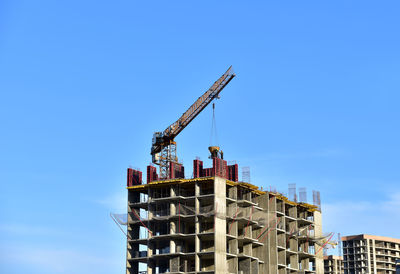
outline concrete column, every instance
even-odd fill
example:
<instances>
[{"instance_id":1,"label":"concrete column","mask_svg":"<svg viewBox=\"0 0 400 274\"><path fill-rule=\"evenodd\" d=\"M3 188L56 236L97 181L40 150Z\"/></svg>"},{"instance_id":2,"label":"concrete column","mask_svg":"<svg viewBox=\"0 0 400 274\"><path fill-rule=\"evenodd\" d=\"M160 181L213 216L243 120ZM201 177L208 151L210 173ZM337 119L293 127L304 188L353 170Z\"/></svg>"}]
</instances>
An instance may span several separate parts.
<instances>
[{"instance_id":1,"label":"concrete column","mask_svg":"<svg viewBox=\"0 0 400 274\"><path fill-rule=\"evenodd\" d=\"M152 261L148 261L147 270L147 274L154 274L155 272L155 267L153 262Z\"/></svg>"},{"instance_id":2,"label":"concrete column","mask_svg":"<svg viewBox=\"0 0 400 274\"><path fill-rule=\"evenodd\" d=\"M214 267L215 273L227 273L226 248L226 219L222 217L225 216L226 208L226 179L218 177L215 177L214 182L214 190L215 196L214 207L217 209L215 221L214 244L215 251L214 262Z\"/></svg>"},{"instance_id":3,"label":"concrete column","mask_svg":"<svg viewBox=\"0 0 400 274\"><path fill-rule=\"evenodd\" d=\"M270 257L274 256L275 259L271 260L275 262L275 267L277 262L276 243L276 230L274 229L270 231L270 232L267 238L263 242L264 246L257 248L257 256L265 263L259 265L258 273L277 273L277 268L270 269ZM261 196L257 198L257 202L260 207L264 209L257 214L254 208L252 220L256 220L260 218L266 219L268 224L272 218L269 216L272 214L269 205L269 199L268 194ZM257 239L258 233L253 233L253 228L251 228L252 233L251 235L253 239ZM273 216L275 213L273 211ZM270 247L273 246L273 248Z\"/></svg>"},{"instance_id":4,"label":"concrete column","mask_svg":"<svg viewBox=\"0 0 400 274\"><path fill-rule=\"evenodd\" d=\"M267 241L266 250L268 247L268 255L269 255L266 261L267 264L269 264L269 273L278 273L278 265L277 267L278 262L277 235L278 234L276 229L270 232L271 235L268 237ZM277 199L273 196L270 200L267 196L268 202L268 212L266 217L267 219L267 224L271 223L274 220L276 220ZM283 221L285 220L280 220Z\"/></svg>"},{"instance_id":5,"label":"concrete column","mask_svg":"<svg viewBox=\"0 0 400 274\"><path fill-rule=\"evenodd\" d=\"M176 226L175 221L171 221L169 222L170 228L169 234L173 234L177 233L177 229ZM170 215L172 216L177 214L178 213L177 211L176 204L173 202L171 202L170 205ZM175 240L170 239L170 253L175 253L176 251L176 245ZM176 195L175 190L175 186L171 186L170 189L170 195L171 197L175 197Z\"/></svg>"},{"instance_id":6,"label":"concrete column","mask_svg":"<svg viewBox=\"0 0 400 274\"><path fill-rule=\"evenodd\" d=\"M196 182L195 185L195 197L196 195L195 202L195 211L196 215L195 231L196 234L195 239L195 271L198 272L200 271L200 258L198 254L200 251L200 239L198 235L201 231L200 230L200 224L199 219L197 215L200 211L200 202L198 198L199 195L200 197L200 186L198 182Z\"/></svg>"},{"instance_id":7,"label":"concrete column","mask_svg":"<svg viewBox=\"0 0 400 274\"><path fill-rule=\"evenodd\" d=\"M199 232L200 234L200 225L198 217L196 215L195 233L196 231L195 242L195 271L198 272L200 271L200 258L198 254L200 251L200 246L201 244L200 239L198 235Z\"/></svg>"},{"instance_id":8,"label":"concrete column","mask_svg":"<svg viewBox=\"0 0 400 274\"><path fill-rule=\"evenodd\" d=\"M147 268L147 274L153 274L154 272L153 273L154 266L152 262L150 261L148 261ZM151 244L149 243L147 247L147 256L150 257L153 255L153 244ZM150 205L148 208L148 218L151 219L153 218L153 214L150 209ZM148 190L149 200L150 200L151 195L151 191L150 189ZM148 233L148 238L152 238L151 233ZM152 230L151 227L149 227L147 228L151 231Z\"/></svg>"},{"instance_id":9,"label":"concrete column","mask_svg":"<svg viewBox=\"0 0 400 274\"><path fill-rule=\"evenodd\" d=\"M314 214L314 229L315 237L321 237L322 235L322 215L320 211L315 211ZM316 254L315 263L316 269L316 273L324 273L324 272L323 251L321 250ZM315 244L315 252L317 252L320 248L320 246Z\"/></svg>"},{"instance_id":10,"label":"concrete column","mask_svg":"<svg viewBox=\"0 0 400 274\"><path fill-rule=\"evenodd\" d=\"M371 240L372 242L372 248L373 252L372 256L373 262L373 269L374 269L373 273L376 274L377 274L376 266L377 268L376 261L376 253L375 244L375 240Z\"/></svg>"}]
</instances>

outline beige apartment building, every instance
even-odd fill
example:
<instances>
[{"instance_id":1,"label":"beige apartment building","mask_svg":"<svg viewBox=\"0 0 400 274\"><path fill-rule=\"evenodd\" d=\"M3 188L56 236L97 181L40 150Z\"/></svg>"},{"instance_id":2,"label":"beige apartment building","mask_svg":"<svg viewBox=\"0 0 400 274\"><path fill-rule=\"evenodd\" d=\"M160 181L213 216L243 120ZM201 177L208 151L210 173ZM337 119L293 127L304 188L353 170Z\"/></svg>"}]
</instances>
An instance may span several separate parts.
<instances>
[{"instance_id":1,"label":"beige apartment building","mask_svg":"<svg viewBox=\"0 0 400 274\"><path fill-rule=\"evenodd\" d=\"M348 236L342 237L343 247L344 273L348 274L357 273L369 273L373 274L388 273L396 274L396 260L400 258L400 239L362 234L358 235Z\"/></svg>"},{"instance_id":2,"label":"beige apartment building","mask_svg":"<svg viewBox=\"0 0 400 274\"><path fill-rule=\"evenodd\" d=\"M344 272L343 257L341 256L330 255L328 256L324 256L324 273L327 274L343 274Z\"/></svg>"}]
</instances>

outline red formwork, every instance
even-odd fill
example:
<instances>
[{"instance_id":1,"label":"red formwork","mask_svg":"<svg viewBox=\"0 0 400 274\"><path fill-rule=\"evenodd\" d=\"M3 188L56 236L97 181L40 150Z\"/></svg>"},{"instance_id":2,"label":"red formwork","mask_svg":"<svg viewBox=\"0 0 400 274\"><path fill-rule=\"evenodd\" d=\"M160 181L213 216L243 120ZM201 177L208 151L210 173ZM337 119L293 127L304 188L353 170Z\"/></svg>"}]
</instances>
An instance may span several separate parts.
<instances>
[{"instance_id":1,"label":"red formwork","mask_svg":"<svg viewBox=\"0 0 400 274\"><path fill-rule=\"evenodd\" d=\"M203 171L203 177L209 177L214 176L213 172L213 168L204 168Z\"/></svg>"},{"instance_id":2,"label":"red formwork","mask_svg":"<svg viewBox=\"0 0 400 274\"><path fill-rule=\"evenodd\" d=\"M227 163L225 160L218 158L213 158L213 175L215 176L224 177L222 178L227 178Z\"/></svg>"},{"instance_id":3,"label":"red formwork","mask_svg":"<svg viewBox=\"0 0 400 274\"><path fill-rule=\"evenodd\" d=\"M169 177L170 179L174 179L175 177L175 163L171 162L169 164Z\"/></svg>"},{"instance_id":4,"label":"red formwork","mask_svg":"<svg viewBox=\"0 0 400 274\"><path fill-rule=\"evenodd\" d=\"M178 171L175 171L175 177L178 178L185 178L184 166L182 165L181 164Z\"/></svg>"},{"instance_id":5,"label":"red formwork","mask_svg":"<svg viewBox=\"0 0 400 274\"><path fill-rule=\"evenodd\" d=\"M171 179L180 178L184 178L184 166L182 164L170 162L169 177Z\"/></svg>"},{"instance_id":6,"label":"red formwork","mask_svg":"<svg viewBox=\"0 0 400 274\"><path fill-rule=\"evenodd\" d=\"M128 187L133 185L133 169L129 168L127 170L127 185Z\"/></svg>"},{"instance_id":7,"label":"red formwork","mask_svg":"<svg viewBox=\"0 0 400 274\"><path fill-rule=\"evenodd\" d=\"M228 168L228 174L227 179L233 181L237 182L238 180L238 165L236 164L232 165L229 165Z\"/></svg>"},{"instance_id":8,"label":"red formwork","mask_svg":"<svg viewBox=\"0 0 400 274\"><path fill-rule=\"evenodd\" d=\"M127 186L130 187L128 186L138 185L142 184L142 172L138 170L135 170L131 168L128 168L127 171Z\"/></svg>"},{"instance_id":9,"label":"red formwork","mask_svg":"<svg viewBox=\"0 0 400 274\"><path fill-rule=\"evenodd\" d=\"M158 180L157 169L156 167L150 165L148 166L147 167L147 183L149 183L153 181L157 181Z\"/></svg>"},{"instance_id":10,"label":"red formwork","mask_svg":"<svg viewBox=\"0 0 400 274\"><path fill-rule=\"evenodd\" d=\"M193 174L194 178L199 178L204 176L203 173L203 162L201 160L197 160L197 159L193 161Z\"/></svg>"},{"instance_id":11,"label":"red formwork","mask_svg":"<svg viewBox=\"0 0 400 274\"><path fill-rule=\"evenodd\" d=\"M219 158L213 158L213 167L211 168L203 168L203 162L197 159L193 161L193 176L194 178L205 177L217 176L225 178L229 180L237 182L238 180L238 165L236 164L227 166L227 161Z\"/></svg>"}]
</instances>

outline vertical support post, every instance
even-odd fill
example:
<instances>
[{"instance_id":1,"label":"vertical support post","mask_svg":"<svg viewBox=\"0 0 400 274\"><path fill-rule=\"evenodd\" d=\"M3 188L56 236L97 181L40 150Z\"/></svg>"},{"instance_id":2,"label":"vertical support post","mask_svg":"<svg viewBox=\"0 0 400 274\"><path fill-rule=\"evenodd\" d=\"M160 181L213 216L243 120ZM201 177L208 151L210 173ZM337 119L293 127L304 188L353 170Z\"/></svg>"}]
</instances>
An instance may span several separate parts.
<instances>
[{"instance_id":1,"label":"vertical support post","mask_svg":"<svg viewBox=\"0 0 400 274\"><path fill-rule=\"evenodd\" d=\"M251 213L246 227L245 230L244 236L246 236L247 232L247 229L249 225L251 218L252 220L252 216L254 209L254 205L252 205Z\"/></svg>"},{"instance_id":2,"label":"vertical support post","mask_svg":"<svg viewBox=\"0 0 400 274\"><path fill-rule=\"evenodd\" d=\"M226 228L227 227L226 222L225 214L226 210L226 178L216 177L214 179L214 200L215 206L218 202L218 211L221 212L221 215L216 212L215 222L214 243L214 250L215 254L214 259L214 273L227 273L226 249L227 245Z\"/></svg>"},{"instance_id":3,"label":"vertical support post","mask_svg":"<svg viewBox=\"0 0 400 274\"><path fill-rule=\"evenodd\" d=\"M179 224L178 228L179 234L181 232L180 227L181 227L180 222L181 213L180 212L180 203L179 201L178 210L179 220Z\"/></svg>"}]
</instances>

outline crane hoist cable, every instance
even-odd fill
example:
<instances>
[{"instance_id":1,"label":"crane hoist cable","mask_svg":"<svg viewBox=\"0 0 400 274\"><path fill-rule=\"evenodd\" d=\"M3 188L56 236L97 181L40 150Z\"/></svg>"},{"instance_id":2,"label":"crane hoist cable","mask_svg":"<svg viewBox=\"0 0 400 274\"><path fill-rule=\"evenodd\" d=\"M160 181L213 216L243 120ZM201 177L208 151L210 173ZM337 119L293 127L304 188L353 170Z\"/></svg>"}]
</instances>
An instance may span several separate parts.
<instances>
[{"instance_id":1,"label":"crane hoist cable","mask_svg":"<svg viewBox=\"0 0 400 274\"><path fill-rule=\"evenodd\" d=\"M213 103L212 114L212 121L210 137L210 146L219 146L218 136L217 129L216 121L215 116L215 103ZM213 136L216 139L214 140L213 141ZM216 141L215 142L215 143L212 142Z\"/></svg>"}]
</instances>

